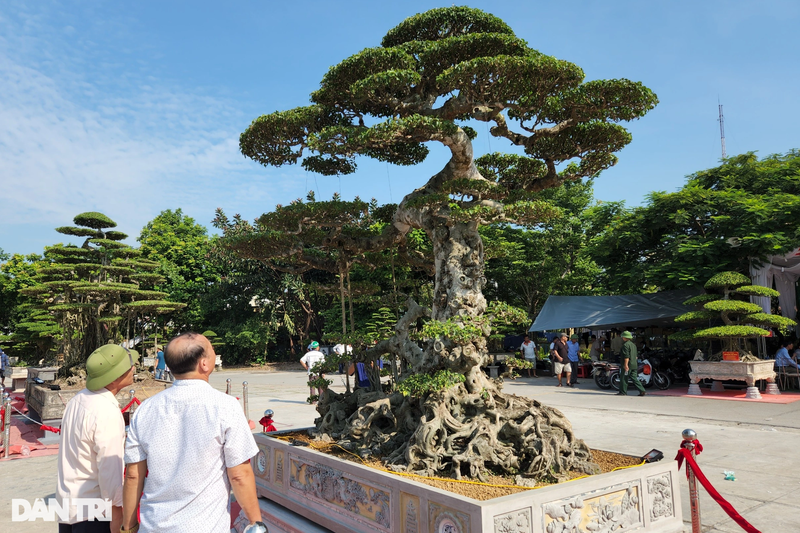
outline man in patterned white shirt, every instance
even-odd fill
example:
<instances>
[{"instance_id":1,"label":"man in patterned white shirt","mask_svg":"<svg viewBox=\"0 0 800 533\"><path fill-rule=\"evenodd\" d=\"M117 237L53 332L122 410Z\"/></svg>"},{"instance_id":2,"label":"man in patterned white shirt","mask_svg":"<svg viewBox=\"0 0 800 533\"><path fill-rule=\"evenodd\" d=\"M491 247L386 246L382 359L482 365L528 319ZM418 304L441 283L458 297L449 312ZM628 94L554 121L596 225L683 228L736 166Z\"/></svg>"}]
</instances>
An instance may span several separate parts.
<instances>
[{"instance_id":1,"label":"man in patterned white shirt","mask_svg":"<svg viewBox=\"0 0 800 533\"><path fill-rule=\"evenodd\" d=\"M236 399L212 388L207 381L215 366L216 355L207 337L194 333L185 333L172 340L165 348L165 359L176 380L170 388L143 402L132 417L125 448L126 473L123 494L123 533L139 531L143 533L167 532L174 533L229 533L231 523L229 502L231 489L251 525L261 519L254 477L249 461L258 450L243 411ZM139 525L136 514L137 504L141 504Z\"/></svg>"}]
</instances>

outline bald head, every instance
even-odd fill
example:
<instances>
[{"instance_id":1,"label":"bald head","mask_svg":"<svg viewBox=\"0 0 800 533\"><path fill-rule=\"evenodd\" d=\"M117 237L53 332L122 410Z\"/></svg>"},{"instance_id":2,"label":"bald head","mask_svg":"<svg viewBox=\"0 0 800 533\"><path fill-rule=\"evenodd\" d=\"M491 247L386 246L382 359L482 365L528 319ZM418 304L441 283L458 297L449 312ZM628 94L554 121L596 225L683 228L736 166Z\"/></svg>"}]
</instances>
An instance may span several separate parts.
<instances>
[{"instance_id":1,"label":"bald head","mask_svg":"<svg viewBox=\"0 0 800 533\"><path fill-rule=\"evenodd\" d=\"M173 375L181 375L190 373L196 371L199 363L201 359L214 356L212 346L206 337L200 334L192 332L186 332L171 340L167 345L164 351L164 356L166 364L169 368Z\"/></svg>"}]
</instances>

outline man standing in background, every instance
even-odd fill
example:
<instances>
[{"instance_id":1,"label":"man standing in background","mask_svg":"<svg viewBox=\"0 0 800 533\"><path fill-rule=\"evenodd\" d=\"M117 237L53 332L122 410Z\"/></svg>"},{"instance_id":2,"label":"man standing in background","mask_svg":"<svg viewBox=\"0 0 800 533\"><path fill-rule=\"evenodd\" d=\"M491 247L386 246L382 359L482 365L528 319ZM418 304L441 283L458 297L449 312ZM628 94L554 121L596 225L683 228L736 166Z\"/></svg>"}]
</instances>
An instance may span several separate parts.
<instances>
[{"instance_id":1,"label":"man standing in background","mask_svg":"<svg viewBox=\"0 0 800 533\"><path fill-rule=\"evenodd\" d=\"M632 341L633 337L631 331L624 331L620 336L623 340L623 344L621 350L620 388L619 395L627 395L628 381L629 377L639 391L639 396L645 396L646 392L638 377L638 352L636 346Z\"/></svg>"},{"instance_id":2,"label":"man standing in background","mask_svg":"<svg viewBox=\"0 0 800 533\"><path fill-rule=\"evenodd\" d=\"M577 382L578 368L580 363L579 358L580 348L579 337L577 334L573 334L567 344L569 361L572 371L568 378L568 384L571 386L579 383Z\"/></svg>"},{"instance_id":3,"label":"man standing in background","mask_svg":"<svg viewBox=\"0 0 800 533\"><path fill-rule=\"evenodd\" d=\"M9 358L0 348L0 393L5 389L5 379L7 373L10 377L12 371Z\"/></svg>"},{"instance_id":4,"label":"man standing in background","mask_svg":"<svg viewBox=\"0 0 800 533\"><path fill-rule=\"evenodd\" d=\"M536 374L536 364L537 360L535 351L536 347L535 343L531 341L529 335L525 334L524 340L519 349L522 354L524 359L533 364L532 369L528 369L528 377L539 378Z\"/></svg>"},{"instance_id":5,"label":"man standing in background","mask_svg":"<svg viewBox=\"0 0 800 533\"><path fill-rule=\"evenodd\" d=\"M322 377L322 372L313 373L314 366L325 361L325 356L319 349L319 344L316 340L309 344L309 351L300 359L300 363L307 372L309 381L311 381L317 377ZM321 394L321 388L310 387L310 396L314 396L314 392L316 389L318 398Z\"/></svg>"}]
</instances>

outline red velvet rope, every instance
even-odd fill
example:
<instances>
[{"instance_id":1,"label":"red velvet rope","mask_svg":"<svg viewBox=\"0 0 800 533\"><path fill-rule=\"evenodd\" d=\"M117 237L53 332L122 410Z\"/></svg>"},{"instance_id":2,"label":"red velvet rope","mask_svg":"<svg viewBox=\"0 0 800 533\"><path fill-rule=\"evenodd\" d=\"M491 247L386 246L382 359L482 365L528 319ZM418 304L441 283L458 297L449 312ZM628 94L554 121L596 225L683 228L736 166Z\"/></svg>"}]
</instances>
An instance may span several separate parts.
<instances>
[{"instance_id":1,"label":"red velvet rope","mask_svg":"<svg viewBox=\"0 0 800 533\"><path fill-rule=\"evenodd\" d=\"M687 466L686 472L688 477L690 467L697 479L711 496L734 521L748 533L761 533L738 513L728 501L723 498L701 471L690 451L682 445L675 459L678 461L678 468L680 469L685 459ZM695 440L690 442L695 445L695 453L699 454L703 449L699 441Z\"/></svg>"},{"instance_id":2,"label":"red velvet rope","mask_svg":"<svg viewBox=\"0 0 800 533\"><path fill-rule=\"evenodd\" d=\"M61 432L60 428L57 428L41 424L43 425L40 426L42 430L49 431L58 434Z\"/></svg>"},{"instance_id":3,"label":"red velvet rope","mask_svg":"<svg viewBox=\"0 0 800 533\"><path fill-rule=\"evenodd\" d=\"M127 411L131 408L134 403L138 405L142 404L141 403L139 399L138 401L138 398L134 397L126 406L121 409L122 414L123 413Z\"/></svg>"}]
</instances>

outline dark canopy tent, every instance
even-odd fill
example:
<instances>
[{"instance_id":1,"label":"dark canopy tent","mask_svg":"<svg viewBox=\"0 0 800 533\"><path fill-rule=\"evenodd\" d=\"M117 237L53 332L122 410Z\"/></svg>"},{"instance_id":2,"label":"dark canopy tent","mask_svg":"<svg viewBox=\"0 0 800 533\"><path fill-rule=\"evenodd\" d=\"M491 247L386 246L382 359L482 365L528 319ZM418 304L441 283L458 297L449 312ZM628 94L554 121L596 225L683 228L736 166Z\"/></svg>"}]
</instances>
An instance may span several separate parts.
<instances>
[{"instance_id":1,"label":"dark canopy tent","mask_svg":"<svg viewBox=\"0 0 800 533\"><path fill-rule=\"evenodd\" d=\"M700 292L695 290L678 290L648 294L613 296L550 296L528 331L543 331L570 328L584 327L588 328L665 327L677 326L673 319L677 316L693 309L682 303Z\"/></svg>"}]
</instances>

